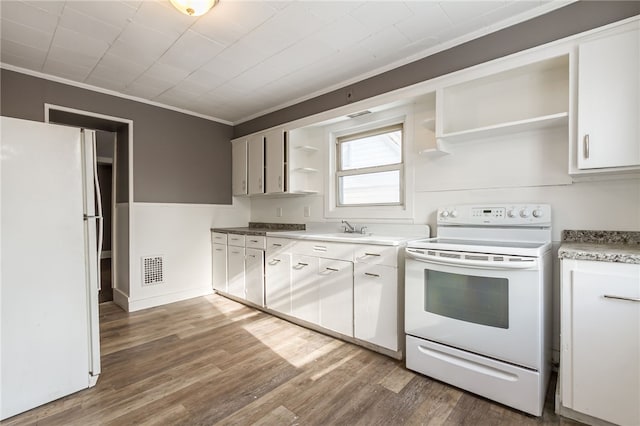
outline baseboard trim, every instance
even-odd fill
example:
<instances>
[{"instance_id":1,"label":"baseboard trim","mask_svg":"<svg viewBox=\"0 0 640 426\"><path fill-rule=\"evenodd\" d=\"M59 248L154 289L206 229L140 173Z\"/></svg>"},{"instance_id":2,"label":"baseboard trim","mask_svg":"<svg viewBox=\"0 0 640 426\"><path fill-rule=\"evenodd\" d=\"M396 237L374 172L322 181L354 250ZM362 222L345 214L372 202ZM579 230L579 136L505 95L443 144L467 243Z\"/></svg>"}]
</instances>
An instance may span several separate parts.
<instances>
[{"instance_id":1,"label":"baseboard trim","mask_svg":"<svg viewBox=\"0 0 640 426\"><path fill-rule=\"evenodd\" d=\"M113 302L121 308L127 312L129 312L129 297L120 290L116 288L113 288Z\"/></svg>"},{"instance_id":2,"label":"baseboard trim","mask_svg":"<svg viewBox=\"0 0 640 426\"><path fill-rule=\"evenodd\" d=\"M159 306L184 300L193 298L212 294L214 290L210 287L200 287L202 288L191 289L174 293L167 294L146 298L133 300L128 297L128 307L127 312L133 312ZM114 293L114 302L115 300L115 291Z\"/></svg>"}]
</instances>

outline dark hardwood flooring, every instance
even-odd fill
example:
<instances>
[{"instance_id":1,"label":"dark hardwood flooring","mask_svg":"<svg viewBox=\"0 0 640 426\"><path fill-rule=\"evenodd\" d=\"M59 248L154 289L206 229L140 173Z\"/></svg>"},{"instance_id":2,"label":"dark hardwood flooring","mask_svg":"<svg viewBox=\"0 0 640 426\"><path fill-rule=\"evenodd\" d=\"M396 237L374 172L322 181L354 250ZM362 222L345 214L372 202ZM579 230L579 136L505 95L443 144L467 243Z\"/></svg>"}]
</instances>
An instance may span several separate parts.
<instances>
[{"instance_id":1,"label":"dark hardwood flooring","mask_svg":"<svg viewBox=\"0 0 640 426\"><path fill-rule=\"evenodd\" d=\"M100 308L102 355L102 374L96 387L79 392L4 421L2 425L129 425L136 424L155 425L405 425L537 425L578 424L554 415L552 399L548 398L543 417L536 418L404 369L403 363L365 349L298 326L216 295L211 295L128 314L112 303L101 304Z\"/></svg>"}]
</instances>

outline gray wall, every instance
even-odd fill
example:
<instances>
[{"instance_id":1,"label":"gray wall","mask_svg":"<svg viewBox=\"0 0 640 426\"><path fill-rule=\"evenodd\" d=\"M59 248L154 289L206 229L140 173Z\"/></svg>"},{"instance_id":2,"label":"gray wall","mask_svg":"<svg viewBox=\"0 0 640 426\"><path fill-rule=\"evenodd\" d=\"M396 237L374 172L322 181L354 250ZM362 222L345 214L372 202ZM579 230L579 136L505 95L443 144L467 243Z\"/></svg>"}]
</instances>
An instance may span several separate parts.
<instances>
[{"instance_id":1,"label":"gray wall","mask_svg":"<svg viewBox=\"0 0 640 426\"><path fill-rule=\"evenodd\" d=\"M139 202L211 204L231 204L231 147L229 141L232 135L232 127L226 125L157 107L2 69L0 76L1 89L0 114L13 117L37 121L44 121L44 103L48 103L133 120L133 167L134 201ZM118 161L126 160L126 153L118 151ZM121 201L122 189L118 182L118 201Z\"/></svg>"},{"instance_id":2,"label":"gray wall","mask_svg":"<svg viewBox=\"0 0 640 426\"><path fill-rule=\"evenodd\" d=\"M234 137L238 137L343 106L347 104L365 99L401 88L537 46L594 28L640 14L640 1L580 1L511 27L490 34L353 84L234 126Z\"/></svg>"}]
</instances>

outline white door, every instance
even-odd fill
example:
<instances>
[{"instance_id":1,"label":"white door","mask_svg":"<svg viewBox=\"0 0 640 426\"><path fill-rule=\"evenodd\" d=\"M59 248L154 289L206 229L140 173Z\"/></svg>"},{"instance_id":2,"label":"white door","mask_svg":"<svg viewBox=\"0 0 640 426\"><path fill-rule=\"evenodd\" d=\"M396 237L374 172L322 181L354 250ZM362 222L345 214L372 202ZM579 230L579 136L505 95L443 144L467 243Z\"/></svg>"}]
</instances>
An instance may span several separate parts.
<instances>
[{"instance_id":1,"label":"white door","mask_svg":"<svg viewBox=\"0 0 640 426\"><path fill-rule=\"evenodd\" d=\"M85 225L83 219L83 157L80 131L73 128L2 117L1 126L1 260L2 266L0 282L2 290L1 307L1 380L0 385L1 415L3 419L77 391L89 386L90 335L89 316L90 291L87 285L87 264L85 258Z\"/></svg>"},{"instance_id":2,"label":"white door","mask_svg":"<svg viewBox=\"0 0 640 426\"><path fill-rule=\"evenodd\" d=\"M567 271L563 260L562 309L562 376L563 404L579 412L617 424L626 425L640 425L640 265L577 261L574 267Z\"/></svg>"},{"instance_id":3,"label":"white door","mask_svg":"<svg viewBox=\"0 0 640 426\"><path fill-rule=\"evenodd\" d=\"M583 169L640 165L640 29L584 43L579 46L578 97L578 168Z\"/></svg>"},{"instance_id":4,"label":"white door","mask_svg":"<svg viewBox=\"0 0 640 426\"><path fill-rule=\"evenodd\" d=\"M232 141L232 194L238 196L247 194L247 154L248 156L247 147L247 140L245 138Z\"/></svg>"},{"instance_id":5,"label":"white door","mask_svg":"<svg viewBox=\"0 0 640 426\"><path fill-rule=\"evenodd\" d=\"M294 317L316 324L320 323L319 305L318 274L319 260L317 257L305 256L293 254L291 267L292 273L291 298L291 312Z\"/></svg>"},{"instance_id":6,"label":"white door","mask_svg":"<svg viewBox=\"0 0 640 426\"><path fill-rule=\"evenodd\" d=\"M266 184L265 193L280 193L285 192L286 188L285 176L286 162L286 132L282 129L276 129L265 134Z\"/></svg>"},{"instance_id":7,"label":"white door","mask_svg":"<svg viewBox=\"0 0 640 426\"><path fill-rule=\"evenodd\" d=\"M291 274L291 261L292 255L281 251L271 252L267 251L265 270L265 289L266 307L285 314L291 314L291 285L292 281Z\"/></svg>"},{"instance_id":8,"label":"white door","mask_svg":"<svg viewBox=\"0 0 640 426\"><path fill-rule=\"evenodd\" d=\"M245 299L245 247L228 246L228 281L227 292L231 295Z\"/></svg>"},{"instance_id":9,"label":"white door","mask_svg":"<svg viewBox=\"0 0 640 426\"><path fill-rule=\"evenodd\" d=\"M249 138L248 143L248 161L247 165L248 169L248 195L261 194L265 192L264 183L265 164L264 159L264 139L262 135L254 135Z\"/></svg>"},{"instance_id":10,"label":"white door","mask_svg":"<svg viewBox=\"0 0 640 426\"><path fill-rule=\"evenodd\" d=\"M399 327L398 306L398 271L396 267L356 262L354 270L354 337L396 351L398 350Z\"/></svg>"},{"instance_id":11,"label":"white door","mask_svg":"<svg viewBox=\"0 0 640 426\"><path fill-rule=\"evenodd\" d=\"M213 289L222 291L223 292L227 292L227 244L212 244L212 285Z\"/></svg>"},{"instance_id":12,"label":"white door","mask_svg":"<svg viewBox=\"0 0 640 426\"><path fill-rule=\"evenodd\" d=\"M264 306L264 251L262 250L250 248L245 248L245 296L248 301L260 306Z\"/></svg>"},{"instance_id":13,"label":"white door","mask_svg":"<svg viewBox=\"0 0 640 426\"><path fill-rule=\"evenodd\" d=\"M320 306L320 325L323 327L351 337L353 336L353 263L347 261L327 259L320 258L319 262L318 283Z\"/></svg>"}]
</instances>

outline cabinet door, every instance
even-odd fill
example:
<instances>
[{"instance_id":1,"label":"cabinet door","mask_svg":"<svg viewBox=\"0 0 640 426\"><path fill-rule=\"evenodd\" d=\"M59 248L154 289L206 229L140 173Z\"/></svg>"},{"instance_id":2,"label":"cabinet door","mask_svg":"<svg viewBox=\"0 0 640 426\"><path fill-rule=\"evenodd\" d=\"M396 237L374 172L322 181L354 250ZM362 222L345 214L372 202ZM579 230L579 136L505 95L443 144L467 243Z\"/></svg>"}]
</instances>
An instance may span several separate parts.
<instances>
[{"instance_id":1,"label":"cabinet door","mask_svg":"<svg viewBox=\"0 0 640 426\"><path fill-rule=\"evenodd\" d=\"M319 311L318 272L318 258L293 254L291 268L292 274L291 297L291 314L295 317L318 325L320 316Z\"/></svg>"},{"instance_id":2,"label":"cabinet door","mask_svg":"<svg viewBox=\"0 0 640 426\"><path fill-rule=\"evenodd\" d=\"M292 254L280 251L275 252L268 252L265 264L265 303L267 308L289 315L291 314L291 298L292 268L291 270Z\"/></svg>"},{"instance_id":3,"label":"cabinet door","mask_svg":"<svg viewBox=\"0 0 640 426\"><path fill-rule=\"evenodd\" d=\"M579 47L578 111L578 168L585 169L640 165L640 129L638 117L640 117L640 29L611 36L583 43Z\"/></svg>"},{"instance_id":4,"label":"cabinet door","mask_svg":"<svg viewBox=\"0 0 640 426\"><path fill-rule=\"evenodd\" d=\"M212 286L214 290L219 290L223 292L227 292L227 245L223 244L212 244Z\"/></svg>"},{"instance_id":5,"label":"cabinet door","mask_svg":"<svg viewBox=\"0 0 640 426\"><path fill-rule=\"evenodd\" d=\"M232 194L238 196L247 194L247 140L245 139L232 140Z\"/></svg>"},{"instance_id":6,"label":"cabinet door","mask_svg":"<svg viewBox=\"0 0 640 426\"><path fill-rule=\"evenodd\" d=\"M285 173L286 167L287 148L286 143L286 133L282 128L265 133L265 150L266 188L265 193L281 193L286 191L286 177Z\"/></svg>"},{"instance_id":7,"label":"cabinet door","mask_svg":"<svg viewBox=\"0 0 640 426\"><path fill-rule=\"evenodd\" d=\"M354 278L354 337L395 351L399 350L398 283L398 268L388 266L362 263L355 263Z\"/></svg>"},{"instance_id":8,"label":"cabinet door","mask_svg":"<svg viewBox=\"0 0 640 426\"><path fill-rule=\"evenodd\" d=\"M228 285L227 292L231 295L245 299L245 249L241 247L228 246Z\"/></svg>"},{"instance_id":9,"label":"cabinet door","mask_svg":"<svg viewBox=\"0 0 640 426\"><path fill-rule=\"evenodd\" d=\"M259 306L264 306L264 251L259 249L245 248L245 299Z\"/></svg>"},{"instance_id":10,"label":"cabinet door","mask_svg":"<svg viewBox=\"0 0 640 426\"><path fill-rule=\"evenodd\" d=\"M563 351L562 356L569 358L562 365L563 384L563 404L576 411L617 424L640 425L640 313L640 302L618 299L614 297L640 299L640 265L633 265L583 261L575 263L576 267L566 275L563 269L563 297L562 301L563 321L569 312L568 320L563 323L562 345ZM564 282L569 277L569 283Z\"/></svg>"},{"instance_id":11,"label":"cabinet door","mask_svg":"<svg viewBox=\"0 0 640 426\"><path fill-rule=\"evenodd\" d=\"M320 320L319 324L323 327L340 333L349 336L353 337L353 263L346 261L325 259L321 258L319 261L319 270L318 274L319 280Z\"/></svg>"},{"instance_id":12,"label":"cabinet door","mask_svg":"<svg viewBox=\"0 0 640 426\"><path fill-rule=\"evenodd\" d=\"M262 135L254 135L249 138L248 143L248 194L251 195L264 193L264 139Z\"/></svg>"}]
</instances>

